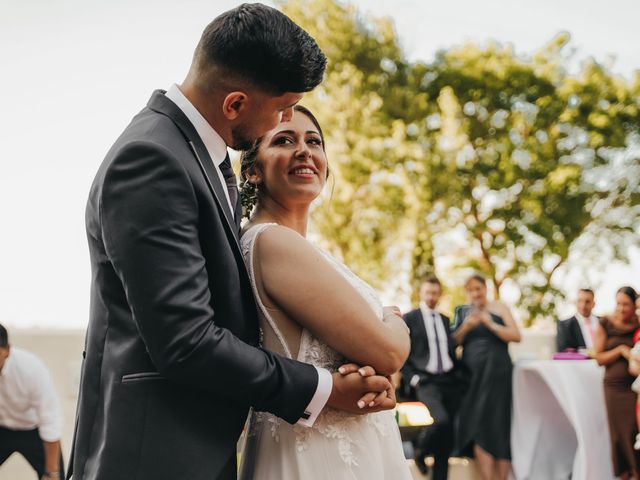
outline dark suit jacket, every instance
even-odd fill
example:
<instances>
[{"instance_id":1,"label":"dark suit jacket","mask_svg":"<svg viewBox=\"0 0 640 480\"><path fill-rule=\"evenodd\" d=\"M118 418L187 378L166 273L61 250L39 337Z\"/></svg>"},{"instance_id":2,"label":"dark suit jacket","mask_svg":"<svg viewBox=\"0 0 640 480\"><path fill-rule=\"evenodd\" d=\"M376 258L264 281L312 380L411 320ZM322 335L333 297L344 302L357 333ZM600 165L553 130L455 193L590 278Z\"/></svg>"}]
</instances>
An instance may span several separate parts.
<instances>
[{"instance_id":1,"label":"dark suit jacket","mask_svg":"<svg viewBox=\"0 0 640 480\"><path fill-rule=\"evenodd\" d=\"M185 115L160 91L156 91L108 152L92 184L86 211L86 225L92 270L90 318L88 326L70 470L75 480L151 480L166 479L213 480L235 454L236 443L251 405L258 410L269 411L291 423L298 421L317 388L317 372L312 366L286 360L254 347L258 342L257 312L238 240L238 232L214 166L205 147Z\"/></svg>"},{"instance_id":2,"label":"dark suit jacket","mask_svg":"<svg viewBox=\"0 0 640 480\"><path fill-rule=\"evenodd\" d=\"M409 383L412 377L417 374L420 379L420 383L427 381L431 375L425 370L430 357L430 352L426 328L425 327L422 313L420 309L414 309L403 316L408 326L410 331L411 348L409 356L401 371L405 385ZM447 336L448 344L448 352L450 357L454 363L454 368L458 366L455 355L455 346L450 334L449 318L441 313L440 316Z\"/></svg>"},{"instance_id":3,"label":"dark suit jacket","mask_svg":"<svg viewBox=\"0 0 640 480\"><path fill-rule=\"evenodd\" d=\"M557 351L560 352L564 351L568 348L577 349L586 347L586 343L582 334L578 319L574 316L564 320L557 322L557 335L556 339L557 347Z\"/></svg>"}]
</instances>

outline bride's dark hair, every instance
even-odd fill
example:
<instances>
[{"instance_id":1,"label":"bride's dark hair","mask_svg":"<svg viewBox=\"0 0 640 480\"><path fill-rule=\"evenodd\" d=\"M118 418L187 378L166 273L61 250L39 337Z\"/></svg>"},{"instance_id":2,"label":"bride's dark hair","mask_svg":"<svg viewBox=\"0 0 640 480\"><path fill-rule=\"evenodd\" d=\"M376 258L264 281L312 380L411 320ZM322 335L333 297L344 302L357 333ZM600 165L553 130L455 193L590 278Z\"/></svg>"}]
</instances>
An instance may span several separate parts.
<instances>
[{"instance_id":1,"label":"bride's dark hair","mask_svg":"<svg viewBox=\"0 0 640 480\"><path fill-rule=\"evenodd\" d=\"M240 192L241 204L243 208L243 215L248 219L258 199L258 186L248 181L248 177L251 171L255 168L260 168L257 163L258 151L264 137L261 137L256 140L251 148L243 151L240 158L241 167L240 178L241 176ZM307 116L312 122L317 129L321 138L323 151L325 151L325 141L323 132L318 121L311 111L302 105L294 105L294 111L299 112ZM329 174L329 170L327 166L327 178Z\"/></svg>"}]
</instances>

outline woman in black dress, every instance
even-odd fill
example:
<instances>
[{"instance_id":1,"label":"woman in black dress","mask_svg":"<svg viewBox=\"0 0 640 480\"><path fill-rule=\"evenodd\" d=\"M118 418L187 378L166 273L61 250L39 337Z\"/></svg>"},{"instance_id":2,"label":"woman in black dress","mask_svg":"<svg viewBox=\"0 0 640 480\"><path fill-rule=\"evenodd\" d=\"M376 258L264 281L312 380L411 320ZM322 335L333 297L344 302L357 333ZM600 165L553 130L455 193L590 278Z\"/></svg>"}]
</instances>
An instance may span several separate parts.
<instances>
[{"instance_id":1,"label":"woman in black dress","mask_svg":"<svg viewBox=\"0 0 640 480\"><path fill-rule=\"evenodd\" d=\"M471 373L470 385L461 405L459 417L458 442L460 453L465 456L474 457L481 476L484 480L507 479L511 468L510 434L512 399L512 365L508 350L508 342L519 342L521 338L519 330L507 306L500 302L487 300L486 280L478 274L471 276L464 285L471 304L457 307L455 313L454 341L463 347L462 361Z\"/></svg>"}]
</instances>

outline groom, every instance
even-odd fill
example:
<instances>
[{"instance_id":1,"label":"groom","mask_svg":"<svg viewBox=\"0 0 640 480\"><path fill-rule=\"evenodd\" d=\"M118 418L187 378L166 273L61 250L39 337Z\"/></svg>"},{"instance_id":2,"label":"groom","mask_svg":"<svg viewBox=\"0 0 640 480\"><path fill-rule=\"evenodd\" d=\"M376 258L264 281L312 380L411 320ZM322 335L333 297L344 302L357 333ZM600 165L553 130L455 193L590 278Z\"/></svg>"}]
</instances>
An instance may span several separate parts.
<instances>
[{"instance_id":1,"label":"groom","mask_svg":"<svg viewBox=\"0 0 640 480\"><path fill-rule=\"evenodd\" d=\"M236 478L236 444L250 406L309 428L325 404L359 414L394 406L393 397L379 407L358 409L358 400L365 392L383 392L391 387L386 378L334 374L260 350L256 309L238 240L239 221L238 194L225 147L242 148L292 115L292 107L322 80L326 59L314 40L281 12L259 4L244 4L217 17L205 30L195 52L190 70L182 86L154 92L147 105L131 122L104 158L91 188L86 211L86 224L92 268L91 304L70 468L73 480L167 479L223 480Z\"/></svg>"}]
</instances>

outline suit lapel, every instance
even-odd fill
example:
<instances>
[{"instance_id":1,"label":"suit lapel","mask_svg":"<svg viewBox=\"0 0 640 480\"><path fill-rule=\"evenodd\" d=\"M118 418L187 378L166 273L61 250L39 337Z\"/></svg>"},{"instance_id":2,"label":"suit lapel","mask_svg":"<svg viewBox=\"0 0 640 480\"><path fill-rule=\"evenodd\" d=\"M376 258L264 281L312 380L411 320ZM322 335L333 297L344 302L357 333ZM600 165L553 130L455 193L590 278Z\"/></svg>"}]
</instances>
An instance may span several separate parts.
<instances>
[{"instance_id":1,"label":"suit lapel","mask_svg":"<svg viewBox=\"0 0 640 480\"><path fill-rule=\"evenodd\" d=\"M423 314L421 309L419 308L416 313L416 327L419 333L418 338L423 339L423 343L427 357L427 362L430 355L429 341L426 328L425 321Z\"/></svg>"},{"instance_id":2,"label":"suit lapel","mask_svg":"<svg viewBox=\"0 0 640 480\"><path fill-rule=\"evenodd\" d=\"M194 156L219 209L221 210L233 244L237 247L237 252L241 252L239 241L239 230L237 222L241 219L235 219L228 204L224 190L227 187L222 185L212 160L200 137L191 123L180 109L170 100L164 94L165 92L161 90L156 90L152 96L148 104L149 108L157 112L167 116L173 121L183 134L192 151Z\"/></svg>"},{"instance_id":3,"label":"suit lapel","mask_svg":"<svg viewBox=\"0 0 640 480\"><path fill-rule=\"evenodd\" d=\"M585 345L586 347L586 342L582 333L582 331L578 318L574 316L573 319L573 324L574 334L577 346L578 345Z\"/></svg>"}]
</instances>

